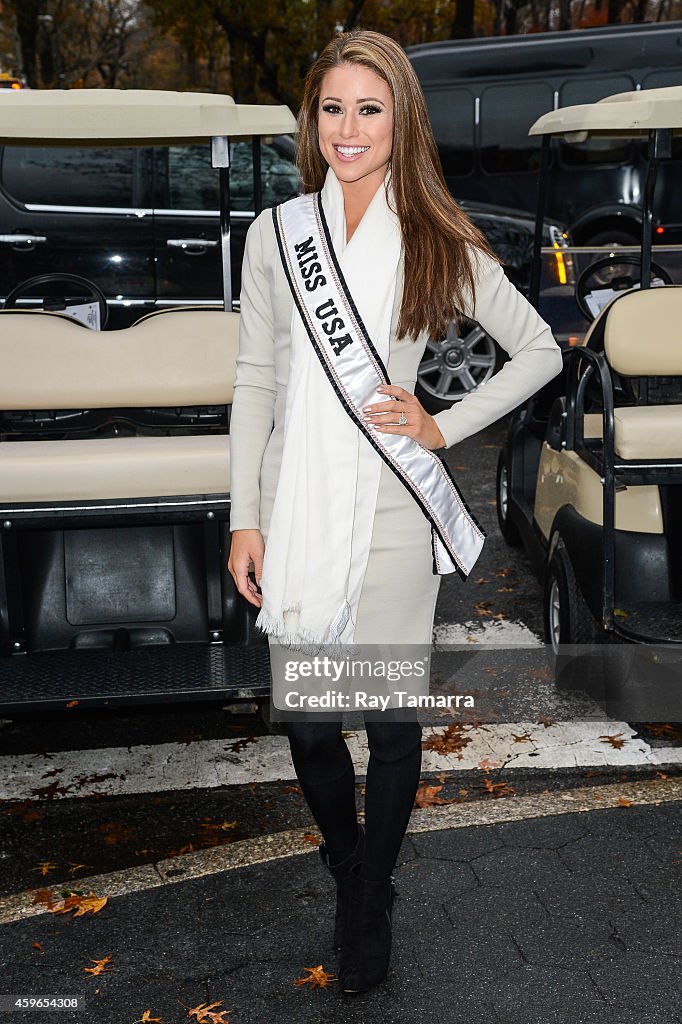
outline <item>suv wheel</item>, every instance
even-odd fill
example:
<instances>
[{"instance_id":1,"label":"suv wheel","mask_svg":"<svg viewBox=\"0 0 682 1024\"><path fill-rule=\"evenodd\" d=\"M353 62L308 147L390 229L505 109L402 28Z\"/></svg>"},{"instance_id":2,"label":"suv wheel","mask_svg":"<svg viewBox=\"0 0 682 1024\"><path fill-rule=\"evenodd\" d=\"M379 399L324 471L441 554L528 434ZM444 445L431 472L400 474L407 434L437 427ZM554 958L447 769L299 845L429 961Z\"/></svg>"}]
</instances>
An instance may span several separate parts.
<instances>
[{"instance_id":1,"label":"suv wheel","mask_svg":"<svg viewBox=\"0 0 682 1024\"><path fill-rule=\"evenodd\" d=\"M476 321L465 319L462 323L461 333L457 332L453 321L448 327L445 337L440 340L429 339L422 359L419 366L415 394L428 413L433 415L448 408L495 374L504 360L504 353Z\"/></svg>"}]
</instances>

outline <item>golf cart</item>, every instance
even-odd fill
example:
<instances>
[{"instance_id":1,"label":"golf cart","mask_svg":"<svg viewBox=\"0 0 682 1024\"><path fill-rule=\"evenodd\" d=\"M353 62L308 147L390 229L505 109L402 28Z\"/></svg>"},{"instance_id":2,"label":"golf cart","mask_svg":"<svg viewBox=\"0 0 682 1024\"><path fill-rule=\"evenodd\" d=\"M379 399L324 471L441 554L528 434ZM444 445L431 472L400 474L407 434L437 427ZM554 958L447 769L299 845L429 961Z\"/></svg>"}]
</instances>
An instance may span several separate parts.
<instances>
[{"instance_id":1,"label":"golf cart","mask_svg":"<svg viewBox=\"0 0 682 1024\"><path fill-rule=\"evenodd\" d=\"M32 90L0 100L0 143L5 145L154 146L209 143L220 186L220 237L223 277L223 304L158 309L122 330L98 331L63 311L7 308L0 315L0 713L45 708L222 699L266 702L271 688L267 640L255 626L256 610L241 598L227 569L230 534L229 424L238 342L239 314L232 311L230 259L229 139L248 136L253 140L255 214L261 210L260 137L297 130L294 116L286 106L238 105L228 96L162 90ZM87 293L87 279L77 278L76 286ZM142 219L150 210L129 211Z\"/></svg>"},{"instance_id":2,"label":"golf cart","mask_svg":"<svg viewBox=\"0 0 682 1024\"><path fill-rule=\"evenodd\" d=\"M499 526L508 544L524 546L543 585L545 639L556 655L560 645L615 643L678 644L682 641L682 389L682 287L651 260L656 174L660 162L670 160L682 134L682 86L620 93L595 103L556 109L538 118L528 133L543 137L537 223L541 225L555 139L578 143L606 136L643 139L649 150L642 239L637 260L625 260L619 249L584 268L577 281L579 303L590 323L580 342L564 350L564 371L514 413L497 467L497 507ZM541 240L536 226L534 272L531 300L537 305ZM656 246L656 252L682 249L678 246Z\"/></svg>"}]
</instances>

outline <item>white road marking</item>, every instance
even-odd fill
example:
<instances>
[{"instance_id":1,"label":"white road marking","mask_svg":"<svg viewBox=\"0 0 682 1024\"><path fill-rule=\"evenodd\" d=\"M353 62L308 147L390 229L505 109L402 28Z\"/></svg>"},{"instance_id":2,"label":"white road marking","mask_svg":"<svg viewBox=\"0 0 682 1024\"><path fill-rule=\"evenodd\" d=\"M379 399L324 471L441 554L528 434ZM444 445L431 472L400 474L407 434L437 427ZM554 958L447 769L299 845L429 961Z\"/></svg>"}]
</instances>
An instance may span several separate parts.
<instances>
[{"instance_id":1,"label":"white road marking","mask_svg":"<svg viewBox=\"0 0 682 1024\"><path fill-rule=\"evenodd\" d=\"M434 627L433 637L435 648L458 644L491 644L503 646L542 646L542 640L521 621L483 619L478 621L469 621L461 623L443 623Z\"/></svg>"},{"instance_id":2,"label":"white road marking","mask_svg":"<svg viewBox=\"0 0 682 1024\"><path fill-rule=\"evenodd\" d=\"M266 735L249 739L222 739L177 743L1 756L0 761L0 799L7 801L82 798L98 795L113 796L243 785L255 782L296 781L286 736ZM583 721L579 722L557 722L547 727L531 722L493 724L476 727L464 726L465 745L459 753L441 753L427 749L423 751L423 771L462 771L486 767L553 769L584 767L653 766L682 763L682 747L653 748L641 738L634 738L634 730L624 721ZM365 730L347 730L346 737L359 776L366 774L368 754ZM424 726L423 738L427 746L430 738L444 735L447 726ZM606 733L624 741L620 748L599 737Z\"/></svg>"},{"instance_id":3,"label":"white road marking","mask_svg":"<svg viewBox=\"0 0 682 1024\"><path fill-rule=\"evenodd\" d=\"M682 778L658 778L524 795L515 795L413 810L407 830L408 834L475 827L556 815L589 812L624 806L623 800L639 805L658 805L662 802L679 801L682 795ZM299 828L225 844L110 873L78 879L79 888L109 899L182 883L188 880L269 862L294 855L317 855L317 836L308 828ZM37 889L0 896L0 925L33 917L46 916L50 911L43 899L37 899ZM55 899L60 899L63 886L57 884L52 889Z\"/></svg>"}]
</instances>

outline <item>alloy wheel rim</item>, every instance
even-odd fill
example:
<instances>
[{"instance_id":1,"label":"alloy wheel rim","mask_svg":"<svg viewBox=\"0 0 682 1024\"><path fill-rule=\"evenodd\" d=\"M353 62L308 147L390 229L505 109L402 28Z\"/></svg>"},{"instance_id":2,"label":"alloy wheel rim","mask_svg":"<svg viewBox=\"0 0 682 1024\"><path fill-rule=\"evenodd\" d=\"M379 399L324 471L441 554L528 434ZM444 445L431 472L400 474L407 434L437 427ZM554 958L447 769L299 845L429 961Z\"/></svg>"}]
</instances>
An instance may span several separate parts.
<instances>
[{"instance_id":1,"label":"alloy wheel rim","mask_svg":"<svg viewBox=\"0 0 682 1024\"><path fill-rule=\"evenodd\" d=\"M418 368L418 380L424 392L441 401L454 402L460 400L467 394L484 383L494 374L496 362L495 342L476 321L464 320L462 328L462 333L458 335L453 321L449 324L444 339L437 341L429 339L426 345L426 354Z\"/></svg>"},{"instance_id":2,"label":"alloy wheel rim","mask_svg":"<svg viewBox=\"0 0 682 1024\"><path fill-rule=\"evenodd\" d=\"M552 579L549 595L548 620L551 646L554 654L557 656L560 639L560 600L558 583L556 579Z\"/></svg>"},{"instance_id":3,"label":"alloy wheel rim","mask_svg":"<svg viewBox=\"0 0 682 1024\"><path fill-rule=\"evenodd\" d=\"M500 512L502 518L505 522L507 517L508 497L508 491L507 470L506 465L503 464L501 468L499 487L499 494Z\"/></svg>"}]
</instances>

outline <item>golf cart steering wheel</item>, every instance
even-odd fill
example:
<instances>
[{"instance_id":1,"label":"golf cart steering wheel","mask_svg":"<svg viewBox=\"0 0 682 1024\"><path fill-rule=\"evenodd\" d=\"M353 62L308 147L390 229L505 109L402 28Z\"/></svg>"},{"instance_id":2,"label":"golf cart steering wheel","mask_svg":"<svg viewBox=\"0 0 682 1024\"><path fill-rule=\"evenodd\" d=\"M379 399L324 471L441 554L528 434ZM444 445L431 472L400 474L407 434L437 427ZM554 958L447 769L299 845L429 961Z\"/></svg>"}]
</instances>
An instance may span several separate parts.
<instances>
[{"instance_id":1,"label":"golf cart steering wheel","mask_svg":"<svg viewBox=\"0 0 682 1024\"><path fill-rule=\"evenodd\" d=\"M593 262L582 271L576 283L575 296L578 307L588 322L592 322L596 317L587 303L587 296L600 288L624 291L640 283L641 275L641 264L639 255L627 253L620 255L616 251L614 255L601 258ZM652 262L651 267L651 279L658 278L668 285L672 284L672 278L662 267ZM633 268L636 272L622 270L625 266ZM613 274L604 274L608 269L613 270Z\"/></svg>"},{"instance_id":2,"label":"golf cart steering wheel","mask_svg":"<svg viewBox=\"0 0 682 1024\"><path fill-rule=\"evenodd\" d=\"M81 276L67 273L49 273L32 277L16 285L7 295L3 309L17 308L17 298L41 285L63 283L77 287L96 299L100 312L100 329L104 328L108 320L109 310L105 295L95 283ZM45 308L45 299L43 299L43 308Z\"/></svg>"}]
</instances>

